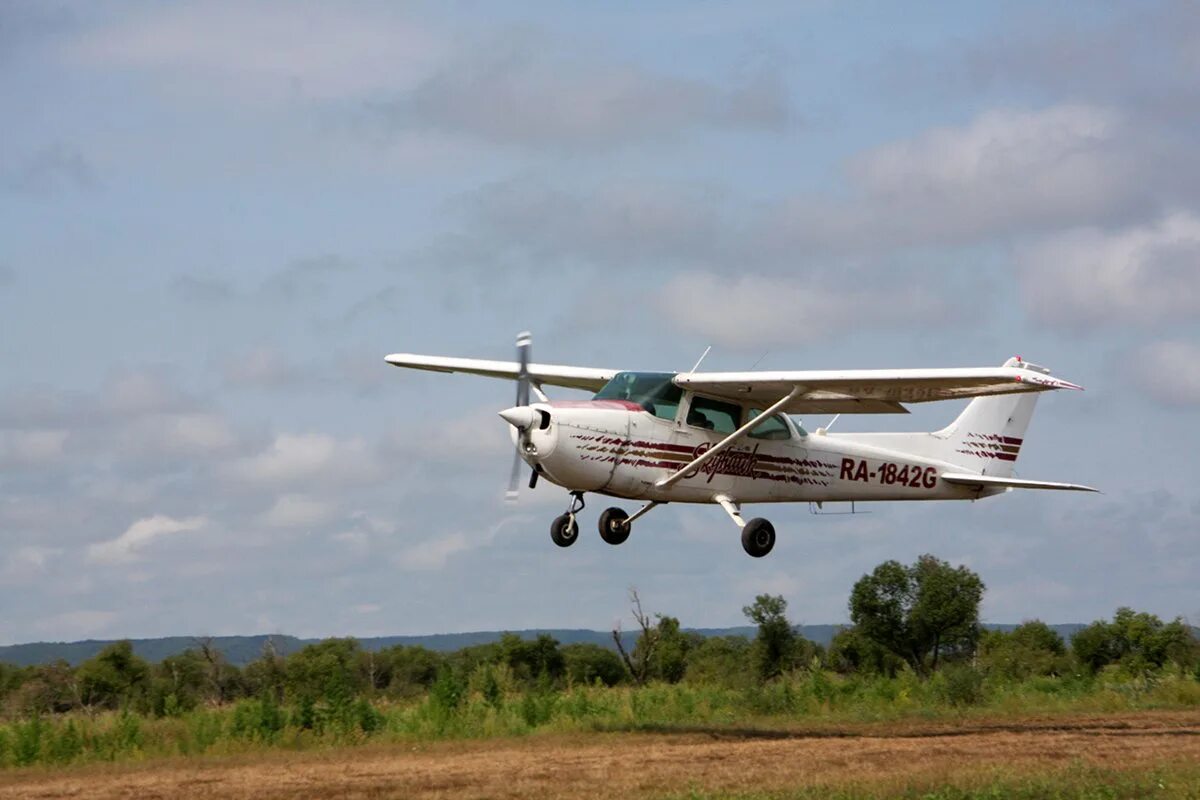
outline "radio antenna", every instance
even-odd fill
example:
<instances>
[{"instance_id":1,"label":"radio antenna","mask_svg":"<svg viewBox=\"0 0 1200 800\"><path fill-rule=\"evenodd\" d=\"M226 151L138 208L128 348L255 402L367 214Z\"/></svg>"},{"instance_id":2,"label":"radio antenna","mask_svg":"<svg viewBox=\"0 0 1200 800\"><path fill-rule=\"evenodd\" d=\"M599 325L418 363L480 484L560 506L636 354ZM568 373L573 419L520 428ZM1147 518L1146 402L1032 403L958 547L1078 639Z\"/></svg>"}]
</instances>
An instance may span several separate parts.
<instances>
[{"instance_id":1,"label":"radio antenna","mask_svg":"<svg viewBox=\"0 0 1200 800\"><path fill-rule=\"evenodd\" d=\"M701 364L712 348L713 346L709 345L692 368L689 374L695 372Z\"/></svg>"}]
</instances>

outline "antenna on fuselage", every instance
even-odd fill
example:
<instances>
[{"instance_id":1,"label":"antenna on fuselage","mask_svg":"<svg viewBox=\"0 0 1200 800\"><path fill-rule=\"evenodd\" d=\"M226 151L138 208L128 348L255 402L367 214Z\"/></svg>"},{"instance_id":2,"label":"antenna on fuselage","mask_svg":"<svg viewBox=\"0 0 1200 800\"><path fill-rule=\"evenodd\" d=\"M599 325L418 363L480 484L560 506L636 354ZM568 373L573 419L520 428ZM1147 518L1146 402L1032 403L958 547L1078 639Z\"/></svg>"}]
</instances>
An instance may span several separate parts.
<instances>
[{"instance_id":1,"label":"antenna on fuselage","mask_svg":"<svg viewBox=\"0 0 1200 800\"><path fill-rule=\"evenodd\" d=\"M817 433L822 435L828 432L833 426L841 416L840 413L834 416L826 425L818 429Z\"/></svg>"},{"instance_id":2,"label":"antenna on fuselage","mask_svg":"<svg viewBox=\"0 0 1200 800\"><path fill-rule=\"evenodd\" d=\"M709 353L713 346L709 345L689 372L689 374L695 372Z\"/></svg>"}]
</instances>

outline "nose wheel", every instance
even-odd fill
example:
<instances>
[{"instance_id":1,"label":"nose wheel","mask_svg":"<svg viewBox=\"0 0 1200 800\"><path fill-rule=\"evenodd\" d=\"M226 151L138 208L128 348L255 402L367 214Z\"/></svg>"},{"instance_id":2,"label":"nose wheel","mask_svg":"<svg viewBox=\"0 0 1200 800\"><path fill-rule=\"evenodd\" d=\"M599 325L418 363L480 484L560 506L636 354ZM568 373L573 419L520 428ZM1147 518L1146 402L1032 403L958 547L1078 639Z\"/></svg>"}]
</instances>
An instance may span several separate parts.
<instances>
[{"instance_id":1,"label":"nose wheel","mask_svg":"<svg viewBox=\"0 0 1200 800\"><path fill-rule=\"evenodd\" d=\"M578 526L575 515L585 507L585 503L582 492L571 492L572 500L566 513L556 518L552 523L550 532L552 541L559 547L569 547L578 540Z\"/></svg>"},{"instance_id":2,"label":"nose wheel","mask_svg":"<svg viewBox=\"0 0 1200 800\"><path fill-rule=\"evenodd\" d=\"M558 547L570 547L578 538L578 526L573 514L568 513L555 518L551 526L551 539Z\"/></svg>"}]
</instances>

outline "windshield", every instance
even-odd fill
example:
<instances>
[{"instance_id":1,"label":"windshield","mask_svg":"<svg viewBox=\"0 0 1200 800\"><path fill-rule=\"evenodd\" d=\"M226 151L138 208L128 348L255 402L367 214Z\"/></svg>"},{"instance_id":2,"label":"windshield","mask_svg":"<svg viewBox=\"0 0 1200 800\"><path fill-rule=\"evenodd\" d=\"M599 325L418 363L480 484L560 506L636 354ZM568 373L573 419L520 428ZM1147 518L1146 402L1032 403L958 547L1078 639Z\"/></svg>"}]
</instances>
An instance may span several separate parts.
<instances>
[{"instance_id":1,"label":"windshield","mask_svg":"<svg viewBox=\"0 0 1200 800\"><path fill-rule=\"evenodd\" d=\"M674 373L620 372L611 380L593 397L597 400L627 400L638 404L657 417L669 420L674 420L682 395L682 390L673 383Z\"/></svg>"}]
</instances>

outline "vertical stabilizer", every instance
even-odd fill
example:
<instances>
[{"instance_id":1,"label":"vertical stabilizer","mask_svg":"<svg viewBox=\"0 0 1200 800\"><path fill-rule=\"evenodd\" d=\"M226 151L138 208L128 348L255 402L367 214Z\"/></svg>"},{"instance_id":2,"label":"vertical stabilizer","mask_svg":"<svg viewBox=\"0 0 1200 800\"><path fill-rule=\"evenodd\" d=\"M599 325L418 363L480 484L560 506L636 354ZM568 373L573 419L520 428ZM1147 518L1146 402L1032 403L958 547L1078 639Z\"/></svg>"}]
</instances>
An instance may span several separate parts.
<instances>
[{"instance_id":1,"label":"vertical stabilizer","mask_svg":"<svg viewBox=\"0 0 1200 800\"><path fill-rule=\"evenodd\" d=\"M956 420L932 436L945 441L947 451L943 456L946 460L982 474L1001 477L1011 476L1040 392L982 397L972 400ZM1048 369L1023 362L1018 356L1008 360L1003 366L1022 368L1049 375Z\"/></svg>"}]
</instances>

